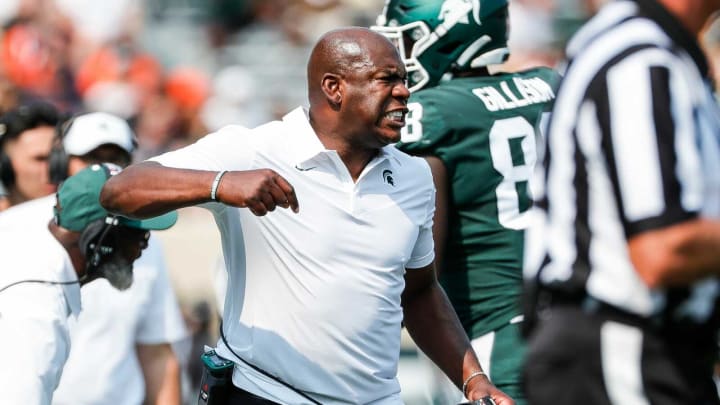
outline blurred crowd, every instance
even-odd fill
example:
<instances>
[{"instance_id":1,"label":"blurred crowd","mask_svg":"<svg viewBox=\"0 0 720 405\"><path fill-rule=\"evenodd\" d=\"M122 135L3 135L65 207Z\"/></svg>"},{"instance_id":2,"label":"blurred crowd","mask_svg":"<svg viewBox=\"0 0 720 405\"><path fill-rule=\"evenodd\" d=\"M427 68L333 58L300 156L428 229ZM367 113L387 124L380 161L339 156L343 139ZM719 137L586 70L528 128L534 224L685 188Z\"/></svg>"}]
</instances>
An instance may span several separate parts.
<instances>
[{"instance_id":1,"label":"blurred crowd","mask_svg":"<svg viewBox=\"0 0 720 405\"><path fill-rule=\"evenodd\" d=\"M164 0L160 1L128 0L4 0L0 8L0 114L19 103L34 99L50 101L64 112L102 111L112 113L128 120L137 134L139 143L134 159L142 159L191 143L207 133L231 123L253 126L281 116L290 109L305 104L304 66L311 46L322 33L335 27L351 25L371 26L383 5L383 0ZM507 63L510 70L533 65L552 66L560 56L563 41L603 0L517 0L511 3L513 23L511 33L512 59Z\"/></svg>"},{"instance_id":2,"label":"blurred crowd","mask_svg":"<svg viewBox=\"0 0 720 405\"><path fill-rule=\"evenodd\" d=\"M86 0L4 0L0 8L0 113L33 99L49 100L64 112L103 111L112 113L128 120L137 134L139 143L134 159L143 159L190 143L209 132L231 123L252 126L280 116L290 109L305 103L304 65L312 43L326 30L343 25L371 26L383 4L383 0L215 0L211 1L167 0L148 2L141 0L112 0L101 2ZM562 43L603 0L516 0L512 2L511 59L506 65L512 70L525 66L552 66L561 55ZM710 52L717 52L718 29L712 26L704 38Z\"/></svg>"},{"instance_id":3,"label":"blurred crowd","mask_svg":"<svg viewBox=\"0 0 720 405\"><path fill-rule=\"evenodd\" d=\"M349 25L368 25L382 7L382 1L297 0L191 1L171 0L147 2L140 0L115 0L100 2L85 0L8 0L0 3L0 114L19 103L34 99L50 100L63 112L106 111L127 119L136 131L139 143L135 158L143 158L184 145L228 123L255 125L303 103L305 98L304 67L309 48L319 34L334 26Z\"/></svg>"}]
</instances>

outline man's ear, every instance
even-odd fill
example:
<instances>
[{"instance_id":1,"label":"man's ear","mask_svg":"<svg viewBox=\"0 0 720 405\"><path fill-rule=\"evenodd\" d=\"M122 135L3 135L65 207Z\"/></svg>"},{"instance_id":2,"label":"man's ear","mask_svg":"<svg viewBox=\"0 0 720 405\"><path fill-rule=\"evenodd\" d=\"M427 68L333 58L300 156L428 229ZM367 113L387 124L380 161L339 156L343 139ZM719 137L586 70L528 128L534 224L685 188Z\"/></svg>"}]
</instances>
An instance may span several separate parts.
<instances>
[{"instance_id":1,"label":"man's ear","mask_svg":"<svg viewBox=\"0 0 720 405\"><path fill-rule=\"evenodd\" d=\"M342 79L339 75L331 73L325 73L322 78L321 85L322 90L328 102L334 109L338 109L342 101L343 90L342 85Z\"/></svg>"}]
</instances>

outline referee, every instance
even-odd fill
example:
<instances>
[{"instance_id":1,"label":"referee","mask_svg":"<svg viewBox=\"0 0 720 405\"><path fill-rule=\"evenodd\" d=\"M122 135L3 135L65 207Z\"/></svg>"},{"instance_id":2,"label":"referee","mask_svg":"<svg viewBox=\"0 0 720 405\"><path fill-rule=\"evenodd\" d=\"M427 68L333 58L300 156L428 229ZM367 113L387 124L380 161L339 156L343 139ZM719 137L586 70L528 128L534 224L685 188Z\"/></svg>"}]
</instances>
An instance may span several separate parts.
<instances>
[{"instance_id":1,"label":"referee","mask_svg":"<svg viewBox=\"0 0 720 405\"><path fill-rule=\"evenodd\" d=\"M712 377L717 351L720 241L720 117L709 86L708 64L695 39L706 21L720 6L720 0L626 0L610 2L568 42L566 71L558 93L548 132L539 204L545 222L538 231L545 243L536 266L526 271L526 278L534 288L528 290L528 316L534 325L529 332L530 343L525 372L528 402L538 405L611 405L720 404Z\"/></svg>"}]
</instances>

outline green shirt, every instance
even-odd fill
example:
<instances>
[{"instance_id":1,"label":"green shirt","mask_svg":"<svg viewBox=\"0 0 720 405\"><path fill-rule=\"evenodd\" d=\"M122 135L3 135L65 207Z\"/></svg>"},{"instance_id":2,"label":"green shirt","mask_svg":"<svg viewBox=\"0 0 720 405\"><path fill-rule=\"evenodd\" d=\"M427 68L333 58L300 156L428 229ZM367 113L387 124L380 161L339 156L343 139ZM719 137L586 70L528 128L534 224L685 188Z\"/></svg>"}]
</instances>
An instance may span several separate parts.
<instances>
[{"instance_id":1,"label":"green shirt","mask_svg":"<svg viewBox=\"0 0 720 405\"><path fill-rule=\"evenodd\" d=\"M531 205L528 184L536 159L536 138L542 113L549 110L559 77L552 69L536 68L522 72L480 77L457 78L413 94L408 105L410 109L402 140L396 147L410 154L439 157L447 167L449 194L448 229L441 281L468 334L473 338L492 331L521 313L519 303L522 282L523 234L527 219L525 214Z\"/></svg>"}]
</instances>

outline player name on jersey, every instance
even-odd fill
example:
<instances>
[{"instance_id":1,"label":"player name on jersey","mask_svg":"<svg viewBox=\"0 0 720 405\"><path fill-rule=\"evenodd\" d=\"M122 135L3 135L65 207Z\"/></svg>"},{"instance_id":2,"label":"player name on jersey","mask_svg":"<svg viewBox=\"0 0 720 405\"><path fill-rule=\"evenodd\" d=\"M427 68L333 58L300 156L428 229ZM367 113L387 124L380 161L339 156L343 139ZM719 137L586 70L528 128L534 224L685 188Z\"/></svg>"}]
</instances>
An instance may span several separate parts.
<instances>
[{"instance_id":1,"label":"player name on jersey","mask_svg":"<svg viewBox=\"0 0 720 405\"><path fill-rule=\"evenodd\" d=\"M473 93L481 99L489 111L494 111L512 109L538 103L548 102L556 97L551 86L539 77L524 78L515 78L511 79L517 92L513 92L510 87L509 80L504 80L499 83L499 89L492 86L481 87L473 90Z\"/></svg>"}]
</instances>

